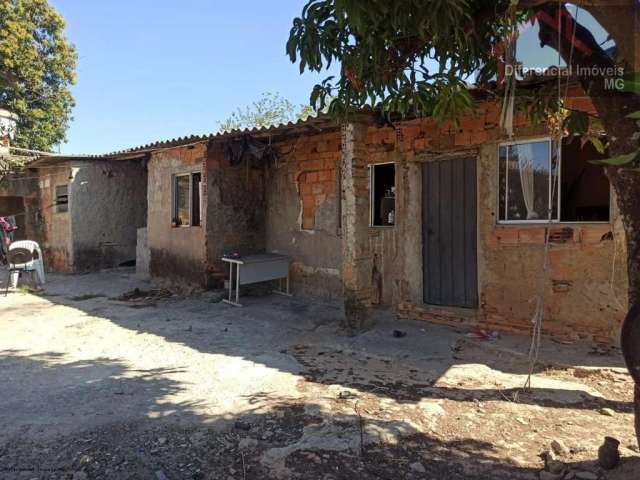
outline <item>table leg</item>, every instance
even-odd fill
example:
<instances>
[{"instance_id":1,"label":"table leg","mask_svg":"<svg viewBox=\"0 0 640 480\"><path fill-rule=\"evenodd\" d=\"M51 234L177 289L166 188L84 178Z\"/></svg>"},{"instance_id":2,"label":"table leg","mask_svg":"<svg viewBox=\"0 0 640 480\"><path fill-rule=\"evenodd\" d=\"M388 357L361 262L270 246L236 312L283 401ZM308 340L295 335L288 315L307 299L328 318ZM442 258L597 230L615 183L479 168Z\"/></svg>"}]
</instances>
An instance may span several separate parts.
<instances>
[{"instance_id":1,"label":"table leg","mask_svg":"<svg viewBox=\"0 0 640 480\"><path fill-rule=\"evenodd\" d=\"M229 286L228 301L231 302L232 300L233 277L233 265L235 265L231 262L229 262L230 269L229 280Z\"/></svg>"},{"instance_id":2,"label":"table leg","mask_svg":"<svg viewBox=\"0 0 640 480\"><path fill-rule=\"evenodd\" d=\"M237 264L236 267L236 304L239 304L239 296L240 276L240 264Z\"/></svg>"}]
</instances>

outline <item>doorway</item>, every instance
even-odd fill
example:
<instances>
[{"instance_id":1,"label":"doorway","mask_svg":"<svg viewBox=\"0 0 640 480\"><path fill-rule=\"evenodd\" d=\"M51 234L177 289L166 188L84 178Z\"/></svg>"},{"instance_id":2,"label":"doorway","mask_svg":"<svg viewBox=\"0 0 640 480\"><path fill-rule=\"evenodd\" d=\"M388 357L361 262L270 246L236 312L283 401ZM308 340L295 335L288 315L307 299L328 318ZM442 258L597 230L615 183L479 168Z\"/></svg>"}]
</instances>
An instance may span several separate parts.
<instances>
[{"instance_id":1,"label":"doorway","mask_svg":"<svg viewBox=\"0 0 640 480\"><path fill-rule=\"evenodd\" d=\"M424 303L431 305L470 308L478 308L477 231L477 170L475 158L458 158L424 163L423 169L423 273Z\"/></svg>"}]
</instances>

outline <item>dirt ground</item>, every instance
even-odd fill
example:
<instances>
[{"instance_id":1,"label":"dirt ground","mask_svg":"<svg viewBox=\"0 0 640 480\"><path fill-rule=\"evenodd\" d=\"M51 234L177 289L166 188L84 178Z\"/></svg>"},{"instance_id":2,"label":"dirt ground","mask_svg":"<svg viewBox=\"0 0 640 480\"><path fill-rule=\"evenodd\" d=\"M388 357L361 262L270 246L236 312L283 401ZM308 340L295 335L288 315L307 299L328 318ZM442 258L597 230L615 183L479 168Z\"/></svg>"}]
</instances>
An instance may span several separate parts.
<instances>
[{"instance_id":1,"label":"dirt ground","mask_svg":"<svg viewBox=\"0 0 640 480\"><path fill-rule=\"evenodd\" d=\"M243 309L224 305L215 294L175 295L136 279L129 270L77 276L50 276L45 291L36 294L19 291L0 297L0 479L8 479L304 479L594 479L631 480L640 479L640 459L633 433L632 384L622 365L619 352L596 349L588 345L563 345L547 340L529 392L522 390L527 374L527 338L506 336L491 342L466 337L465 332L416 322L400 322L386 312L378 312L378 327L355 338L336 334L340 306L270 295L246 297ZM619 439L622 464L609 472L598 467L598 449L606 435ZM549 473L541 456L554 442L556 460ZM407 333L395 338L394 328ZM136 288L142 291L122 296Z\"/></svg>"}]
</instances>

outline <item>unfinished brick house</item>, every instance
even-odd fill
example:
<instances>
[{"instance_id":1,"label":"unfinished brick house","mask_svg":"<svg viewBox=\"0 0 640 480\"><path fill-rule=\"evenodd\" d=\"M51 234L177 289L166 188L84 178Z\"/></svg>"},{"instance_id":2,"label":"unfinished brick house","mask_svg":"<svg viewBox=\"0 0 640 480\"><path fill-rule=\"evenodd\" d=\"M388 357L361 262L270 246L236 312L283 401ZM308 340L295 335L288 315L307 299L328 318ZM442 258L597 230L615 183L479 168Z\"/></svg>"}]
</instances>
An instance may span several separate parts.
<instances>
[{"instance_id":1,"label":"unfinished brick house","mask_svg":"<svg viewBox=\"0 0 640 480\"><path fill-rule=\"evenodd\" d=\"M579 141L563 144L560 155L545 127L533 126L522 116L515 119L515 136L507 139L498 127L499 104L479 100L475 115L462 118L458 129L449 122L439 126L431 119L404 120L382 126L374 115L362 112L340 126L325 116L271 128L165 141L98 158L110 165L124 160L146 166L146 241L137 258L147 257L151 277L204 287L220 286L228 271L221 260L223 253L277 252L291 258L291 287L294 294L344 301L346 315L354 329L367 327L370 308L391 307L399 316L450 324L478 325L502 331L528 332L539 284L546 290L545 333L568 337L579 336L614 345L627 308L624 234L610 187L601 167L587 163L599 154L589 146L581 148ZM548 275L542 275L548 209L552 208ZM591 110L588 99L572 96L573 108ZM95 208L108 208L102 201Z\"/></svg>"}]
</instances>

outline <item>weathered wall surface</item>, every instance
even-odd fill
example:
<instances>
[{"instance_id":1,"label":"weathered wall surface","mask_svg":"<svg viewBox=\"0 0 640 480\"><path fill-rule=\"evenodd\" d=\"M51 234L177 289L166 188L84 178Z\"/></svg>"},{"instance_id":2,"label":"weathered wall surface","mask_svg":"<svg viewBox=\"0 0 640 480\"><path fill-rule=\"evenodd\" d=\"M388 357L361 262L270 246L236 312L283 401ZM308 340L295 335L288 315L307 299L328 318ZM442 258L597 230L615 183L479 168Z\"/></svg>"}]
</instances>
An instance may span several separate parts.
<instances>
[{"instance_id":1,"label":"weathered wall surface","mask_svg":"<svg viewBox=\"0 0 640 480\"><path fill-rule=\"evenodd\" d=\"M141 161L80 162L73 166L73 179L70 183L69 193L71 200L70 208L72 227L73 257L74 271L79 272L115 267L125 262L135 260L136 256L137 229L146 225L147 219L147 175L146 168Z\"/></svg>"},{"instance_id":2,"label":"weathered wall surface","mask_svg":"<svg viewBox=\"0 0 640 480\"><path fill-rule=\"evenodd\" d=\"M38 180L36 171L25 171L24 173L7 176L0 184L0 216L5 216L14 215L18 229L14 234L14 240L32 239L41 243L43 240L40 225L40 210L38 192Z\"/></svg>"},{"instance_id":3,"label":"weathered wall surface","mask_svg":"<svg viewBox=\"0 0 640 480\"><path fill-rule=\"evenodd\" d=\"M56 186L67 185L71 183L72 170L69 165L47 168L38 170L39 178L38 184L40 211L39 225L42 235L41 246L43 250L46 270L55 272L70 273L74 271L72 233L71 211L73 200L69 195L69 207L67 212L58 212L56 208Z\"/></svg>"},{"instance_id":4,"label":"weathered wall surface","mask_svg":"<svg viewBox=\"0 0 640 480\"><path fill-rule=\"evenodd\" d=\"M311 295L321 298L332 299L342 297L342 282L340 276L342 257L341 251L339 183L338 172L340 163L340 132L304 136L278 145L279 157L277 164L268 169L266 184L266 249L271 252L277 252L289 255L292 261L291 274L291 288L296 294Z\"/></svg>"},{"instance_id":5,"label":"weathered wall surface","mask_svg":"<svg viewBox=\"0 0 640 480\"><path fill-rule=\"evenodd\" d=\"M452 324L463 323L481 325L503 331L528 332L537 290L532 287L541 275L544 229L537 226L496 224L498 143L505 140L498 127L498 105L481 104L474 116L463 118L458 128L447 122L439 126L427 119L400 122L394 128L370 126L367 139L368 162L372 164L390 162L396 163L396 225L390 228L369 228L368 242L375 267L380 273L377 282L372 279L373 298L381 304L394 306L401 316ZM340 189L339 168L341 156L340 137L337 133L307 135L278 146L281 155L278 164L267 170L266 250L289 254L293 261L293 288L295 292L335 298L342 296L340 203L337 193ZM558 224L552 230L553 243L550 248L550 270L545 287L546 309L544 327L546 333L564 336L582 335L605 343L616 343L620 324L626 309L626 255L620 223L614 208L611 224ZM457 157L478 158L478 257L480 305L478 309L440 308L426 306L423 301L422 163ZM518 139L539 138L548 134L543 128L531 126L523 116L516 116L515 133ZM574 107L588 109L588 104L579 98L573 98Z\"/></svg>"},{"instance_id":6,"label":"weathered wall surface","mask_svg":"<svg viewBox=\"0 0 640 480\"><path fill-rule=\"evenodd\" d=\"M546 228L539 226L496 225L498 144L485 144L480 151L479 168L480 201L479 205L481 304L484 324L493 329L528 332L535 304L531 298L538 293L540 284L544 285L545 305L544 329L548 332L568 337L584 336L605 343L618 343L620 324L627 311L626 255L622 225L614 209L613 222L608 224L569 224L554 226L551 230L551 240L549 254L549 270L546 280L542 272Z\"/></svg>"},{"instance_id":7,"label":"weathered wall surface","mask_svg":"<svg viewBox=\"0 0 640 480\"><path fill-rule=\"evenodd\" d=\"M222 254L236 252L245 255L265 252L265 171L267 167L261 162L245 157L236 165L231 165L230 160L224 153L224 143L214 142L209 145L206 154L206 176L202 179L206 187L207 206L206 213L206 245L207 281L209 285L220 286L228 268L221 260Z\"/></svg>"},{"instance_id":8,"label":"weathered wall surface","mask_svg":"<svg viewBox=\"0 0 640 480\"><path fill-rule=\"evenodd\" d=\"M147 214L147 237L150 256L149 267L151 276L189 284L206 285L205 241L207 194L203 191L201 219L201 226L187 227L172 227L171 220L172 204L172 175L200 172L204 183L206 177L203 166L206 155L206 144L199 144L187 147L182 147L154 152L147 165L148 175Z\"/></svg>"},{"instance_id":9,"label":"weathered wall surface","mask_svg":"<svg viewBox=\"0 0 640 480\"><path fill-rule=\"evenodd\" d=\"M145 279L149 278L150 273L149 270L149 250L147 236L147 227L137 229L136 259L136 275Z\"/></svg>"},{"instance_id":10,"label":"weathered wall surface","mask_svg":"<svg viewBox=\"0 0 640 480\"><path fill-rule=\"evenodd\" d=\"M397 161L397 224L393 229L376 234L373 246L383 270L383 299L387 302L387 292L391 289L391 300L402 317L421 318L449 324L463 322L477 324L503 331L528 333L535 305L536 282L541 280L545 231L544 227L527 225L497 225L497 190L498 143L506 140L497 128L498 116L497 106L486 104L479 108L476 116L463 119L458 130L448 123L439 128L428 120L404 122L395 129L370 129L369 149L371 162ZM612 221L607 224L555 224L551 231L553 240L550 249L550 271L544 284L545 300L545 319L543 327L545 333L569 337L580 336L607 343L617 343L620 326L627 308L626 277L624 234L613 206ZM422 297L422 232L415 225L421 225L422 198L421 163L459 155L478 158L479 289L481 306L476 310L438 308L425 306ZM515 122L517 139L540 138L547 133L542 129L532 127L520 116Z\"/></svg>"}]
</instances>

